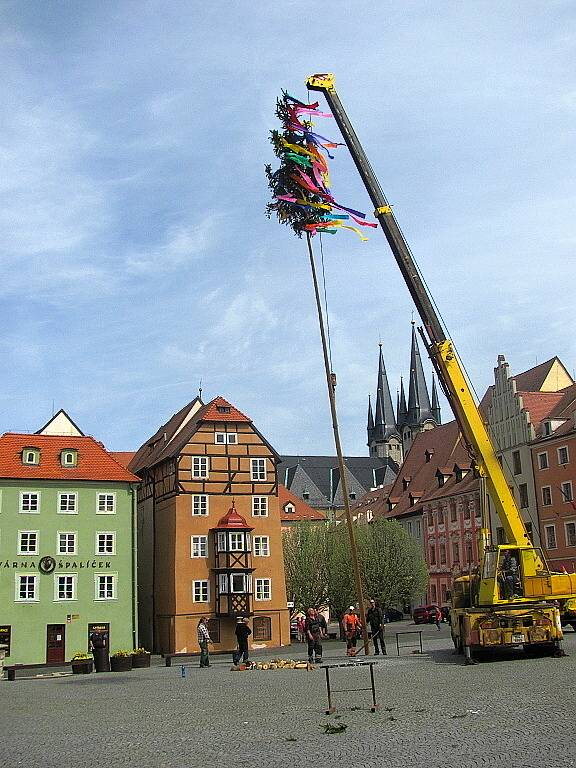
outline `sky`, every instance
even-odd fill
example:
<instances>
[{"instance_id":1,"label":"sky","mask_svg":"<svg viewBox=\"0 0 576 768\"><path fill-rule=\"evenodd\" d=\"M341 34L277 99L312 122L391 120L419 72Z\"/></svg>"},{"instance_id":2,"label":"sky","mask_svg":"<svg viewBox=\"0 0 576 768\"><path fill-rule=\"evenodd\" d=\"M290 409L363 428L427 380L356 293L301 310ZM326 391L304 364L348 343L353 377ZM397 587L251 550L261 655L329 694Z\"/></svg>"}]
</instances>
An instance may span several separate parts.
<instances>
[{"instance_id":1,"label":"sky","mask_svg":"<svg viewBox=\"0 0 576 768\"><path fill-rule=\"evenodd\" d=\"M113 450L134 450L202 389L205 402L220 394L248 415L280 454L334 454L334 445L306 244L264 213L269 195L263 165L274 161L268 131L276 127L275 102L282 89L306 99L305 78L316 72L334 72L339 94L406 237L479 396L491 385L498 354L504 354L515 374L557 354L573 374L576 357L573 300L576 257L576 7L572 1L356 2L208 3L195 0L0 0L0 265L1 358L0 431L36 431L61 407L80 427ZM401 375L408 376L413 305L381 230L372 230L367 243L344 231L323 240L328 315L343 447L348 455L366 455L367 399L376 389L378 344L381 340L394 402ZM345 147L331 163L333 195L345 205L371 212L369 200ZM338 138L337 127L325 120L324 133Z\"/></svg>"}]
</instances>

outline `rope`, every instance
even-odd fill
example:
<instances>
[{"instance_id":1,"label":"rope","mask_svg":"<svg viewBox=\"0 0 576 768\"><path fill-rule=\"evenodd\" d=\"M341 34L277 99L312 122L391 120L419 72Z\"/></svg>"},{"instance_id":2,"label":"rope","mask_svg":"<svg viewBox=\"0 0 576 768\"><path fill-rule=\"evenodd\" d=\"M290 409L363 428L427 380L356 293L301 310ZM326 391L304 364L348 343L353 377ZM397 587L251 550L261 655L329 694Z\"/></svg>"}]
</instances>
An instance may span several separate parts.
<instances>
[{"instance_id":1,"label":"rope","mask_svg":"<svg viewBox=\"0 0 576 768\"><path fill-rule=\"evenodd\" d=\"M327 294L324 259L323 248L322 233L319 232L321 257L322 275L325 314L326 318L326 323L328 347L328 354L331 372L333 370L331 347L331 340Z\"/></svg>"}]
</instances>

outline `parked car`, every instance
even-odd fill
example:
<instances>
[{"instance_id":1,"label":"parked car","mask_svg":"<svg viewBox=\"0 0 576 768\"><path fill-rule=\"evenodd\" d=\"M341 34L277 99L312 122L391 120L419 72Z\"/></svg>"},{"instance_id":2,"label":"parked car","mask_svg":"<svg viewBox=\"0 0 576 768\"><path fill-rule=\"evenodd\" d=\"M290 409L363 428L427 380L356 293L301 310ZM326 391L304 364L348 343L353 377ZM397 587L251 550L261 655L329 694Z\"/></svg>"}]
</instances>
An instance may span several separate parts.
<instances>
[{"instance_id":1,"label":"parked car","mask_svg":"<svg viewBox=\"0 0 576 768\"><path fill-rule=\"evenodd\" d=\"M421 606L414 609L412 614L414 623L417 624L434 623L435 619L435 611L440 607L435 604L430 604L425 606Z\"/></svg>"},{"instance_id":2,"label":"parked car","mask_svg":"<svg viewBox=\"0 0 576 768\"><path fill-rule=\"evenodd\" d=\"M389 608L385 610L384 614L386 622L400 621L405 617L401 611L394 608Z\"/></svg>"}]
</instances>

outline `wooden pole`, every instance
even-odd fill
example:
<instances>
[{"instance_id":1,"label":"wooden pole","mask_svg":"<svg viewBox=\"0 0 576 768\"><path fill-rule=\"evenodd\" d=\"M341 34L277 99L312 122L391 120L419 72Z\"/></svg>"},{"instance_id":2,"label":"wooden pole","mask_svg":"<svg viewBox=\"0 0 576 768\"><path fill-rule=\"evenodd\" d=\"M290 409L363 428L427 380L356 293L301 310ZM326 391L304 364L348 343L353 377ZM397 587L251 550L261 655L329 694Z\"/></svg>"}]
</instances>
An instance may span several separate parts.
<instances>
[{"instance_id":1,"label":"wooden pole","mask_svg":"<svg viewBox=\"0 0 576 768\"><path fill-rule=\"evenodd\" d=\"M307 241L319 323L330 406L336 451L338 459L342 492L349 536L351 555L353 567L357 598L359 606L360 618L362 625L363 641L365 656L370 654L362 584L359 567L355 533L349 502L348 490L337 416L335 391L336 383L336 376L330 369L323 315L317 277L310 233L307 233Z\"/></svg>"}]
</instances>

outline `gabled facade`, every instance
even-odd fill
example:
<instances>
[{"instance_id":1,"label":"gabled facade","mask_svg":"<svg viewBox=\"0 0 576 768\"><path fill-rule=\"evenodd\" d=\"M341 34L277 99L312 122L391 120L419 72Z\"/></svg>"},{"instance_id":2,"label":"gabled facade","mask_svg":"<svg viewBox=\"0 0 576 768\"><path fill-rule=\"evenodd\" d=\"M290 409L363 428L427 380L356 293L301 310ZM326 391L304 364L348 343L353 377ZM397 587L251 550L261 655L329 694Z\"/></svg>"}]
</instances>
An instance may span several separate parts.
<instances>
[{"instance_id":1,"label":"gabled facade","mask_svg":"<svg viewBox=\"0 0 576 768\"><path fill-rule=\"evenodd\" d=\"M513 492L527 529L537 547L541 545L540 530L532 464L531 444L536 438L541 424L563 399L563 392L554 387L563 388L571 384L572 380L561 362L555 358L515 376L511 375L508 363L503 355L499 355L494 374L495 382L483 400L483 408L498 456ZM498 543L505 543L503 526L495 514L491 514L493 540Z\"/></svg>"},{"instance_id":2,"label":"gabled facade","mask_svg":"<svg viewBox=\"0 0 576 768\"><path fill-rule=\"evenodd\" d=\"M279 503L282 529L285 530L302 522L327 523L327 518L325 513L312 507L290 491L281 483L279 483L278 497Z\"/></svg>"},{"instance_id":3,"label":"gabled facade","mask_svg":"<svg viewBox=\"0 0 576 768\"><path fill-rule=\"evenodd\" d=\"M84 436L64 412L60 412L35 435L7 433L0 437L0 643L9 645L9 664L61 664L70 660L74 653L88 650L88 638L92 631L102 632L111 651L137 646L135 583L136 551L135 535L136 487L138 479L124 468L94 438Z\"/></svg>"},{"instance_id":4,"label":"gabled facade","mask_svg":"<svg viewBox=\"0 0 576 768\"><path fill-rule=\"evenodd\" d=\"M198 397L175 415L141 446L129 467L143 479L138 501L138 531L141 553L139 572L140 637L158 652L190 652L198 649L196 627L201 616L207 616L215 650L228 651L235 647L234 629L237 615L251 616L253 642L271 646L289 644L289 615L286 601L276 465L279 457L250 419L223 398L219 397L204 405Z\"/></svg>"}]
</instances>

